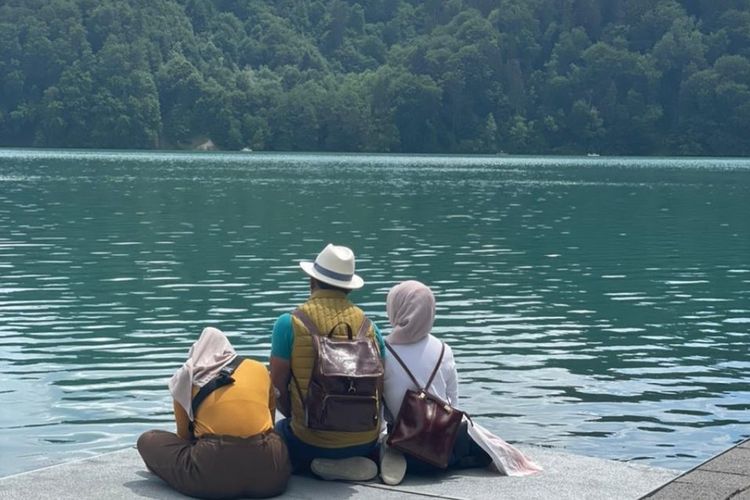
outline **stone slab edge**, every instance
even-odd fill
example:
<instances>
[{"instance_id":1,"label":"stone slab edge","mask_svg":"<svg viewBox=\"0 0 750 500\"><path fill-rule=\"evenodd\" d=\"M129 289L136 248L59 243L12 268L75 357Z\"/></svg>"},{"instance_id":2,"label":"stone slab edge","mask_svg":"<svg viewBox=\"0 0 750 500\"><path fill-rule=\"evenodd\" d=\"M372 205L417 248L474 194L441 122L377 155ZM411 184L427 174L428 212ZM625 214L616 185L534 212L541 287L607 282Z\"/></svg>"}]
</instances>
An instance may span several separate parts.
<instances>
[{"instance_id":1,"label":"stone slab edge","mask_svg":"<svg viewBox=\"0 0 750 500\"><path fill-rule=\"evenodd\" d=\"M547 448L522 446L523 451L545 469L542 473L526 477L511 477L495 475L483 470L475 470L451 473L436 477L409 477L398 487L387 486L378 482L360 483L327 482L304 476L293 476L287 491L281 498L299 499L328 498L356 498L381 500L426 498L469 499L501 498L530 499L548 498L577 500L582 499L636 499L677 476L677 471L655 468L642 465L574 455ZM135 498L153 498L174 499L187 498L175 492L146 470L136 450L127 449L72 461L31 471L0 478L0 499L34 498L40 500L102 498L114 499Z\"/></svg>"},{"instance_id":2,"label":"stone slab edge","mask_svg":"<svg viewBox=\"0 0 750 500\"><path fill-rule=\"evenodd\" d=\"M731 495L732 491L727 495L722 494L717 490L716 485L712 486L709 481L702 481L697 484L693 481L689 480L688 477L697 475L705 472L717 474L714 480L718 486L724 482L720 476L723 475L722 471L713 469L710 465L714 461L734 452L736 450L750 450L750 438L742 441L686 471L669 481L646 494L641 499L669 497L682 498L684 491L692 491L696 496L700 496L704 498L711 496L718 498L725 498ZM706 496L702 495L699 490L705 490ZM669 493L674 488L674 495Z\"/></svg>"}]
</instances>

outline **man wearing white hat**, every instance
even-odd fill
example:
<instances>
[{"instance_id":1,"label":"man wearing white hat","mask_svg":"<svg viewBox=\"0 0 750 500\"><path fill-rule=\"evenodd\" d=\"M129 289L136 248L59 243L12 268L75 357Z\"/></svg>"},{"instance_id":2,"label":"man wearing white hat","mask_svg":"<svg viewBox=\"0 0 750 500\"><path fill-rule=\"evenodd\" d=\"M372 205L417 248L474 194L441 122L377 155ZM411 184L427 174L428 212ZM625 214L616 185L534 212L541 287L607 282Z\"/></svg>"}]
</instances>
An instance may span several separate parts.
<instances>
[{"instance_id":1,"label":"man wearing white hat","mask_svg":"<svg viewBox=\"0 0 750 500\"><path fill-rule=\"evenodd\" d=\"M353 251L347 247L328 244L317 256L315 261L302 261L299 266L310 278L310 298L291 314L285 313L278 318L273 328L270 363L271 377L277 396L277 408L286 418L277 422L276 430L286 441L292 461L298 471L309 468L317 475L325 479L368 480L377 475L377 465L367 457L374 453L380 429L379 417L372 424L372 428L354 431L321 430L310 425L305 403L316 357L311 335L322 332L333 332L334 339L346 335L336 330L343 324L351 331L361 331L378 347L373 352L376 357L384 355L385 348L380 330L367 319L363 311L348 299L348 293L363 286L364 280L355 273L355 261Z\"/></svg>"}]
</instances>

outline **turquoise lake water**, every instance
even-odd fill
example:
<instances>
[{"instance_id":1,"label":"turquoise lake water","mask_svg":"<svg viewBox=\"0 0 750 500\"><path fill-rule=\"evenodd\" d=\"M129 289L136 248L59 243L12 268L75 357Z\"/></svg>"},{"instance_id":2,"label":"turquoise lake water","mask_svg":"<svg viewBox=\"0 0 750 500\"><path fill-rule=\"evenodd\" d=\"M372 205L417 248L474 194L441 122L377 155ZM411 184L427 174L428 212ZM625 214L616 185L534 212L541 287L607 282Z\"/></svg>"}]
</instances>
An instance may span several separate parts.
<instances>
[{"instance_id":1,"label":"turquoise lake water","mask_svg":"<svg viewBox=\"0 0 750 500\"><path fill-rule=\"evenodd\" d=\"M0 476L134 444L137 435L148 428L173 428L167 381L206 324L223 329L241 353L266 361L274 318L305 299L308 285L296 262L313 257L328 241L353 247L366 286L352 297L387 332L384 302L389 287L403 279L419 279L434 288L439 306L435 334L452 345L458 361L462 407L507 441L559 447L571 452L687 470L750 433L750 159L687 159L155 153L0 150Z\"/></svg>"}]
</instances>

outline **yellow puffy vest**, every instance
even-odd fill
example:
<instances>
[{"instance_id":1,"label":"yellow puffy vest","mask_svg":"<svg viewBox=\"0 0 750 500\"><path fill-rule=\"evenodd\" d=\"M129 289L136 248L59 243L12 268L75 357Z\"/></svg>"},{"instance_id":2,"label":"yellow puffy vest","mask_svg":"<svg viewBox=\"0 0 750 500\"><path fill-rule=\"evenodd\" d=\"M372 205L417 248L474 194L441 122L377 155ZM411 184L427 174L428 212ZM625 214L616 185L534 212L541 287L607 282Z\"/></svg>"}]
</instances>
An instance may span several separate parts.
<instances>
[{"instance_id":1,"label":"yellow puffy vest","mask_svg":"<svg viewBox=\"0 0 750 500\"><path fill-rule=\"evenodd\" d=\"M305 397L312 372L314 361L314 355L311 334L298 318L292 316L292 325L294 336L291 358L291 368L299 386L299 392L293 378L288 387L291 399L291 428L295 436L305 443L322 448L339 448L367 444L377 440L379 428L362 432L342 432L313 430L305 427L305 412L300 393ZM328 332L339 323L346 322L357 332L365 318L363 311L348 300L344 293L333 290L316 290L308 301L299 307L315 324L321 332ZM375 328L371 325L367 333L370 340L375 341ZM334 331L334 338L345 338L344 331Z\"/></svg>"}]
</instances>

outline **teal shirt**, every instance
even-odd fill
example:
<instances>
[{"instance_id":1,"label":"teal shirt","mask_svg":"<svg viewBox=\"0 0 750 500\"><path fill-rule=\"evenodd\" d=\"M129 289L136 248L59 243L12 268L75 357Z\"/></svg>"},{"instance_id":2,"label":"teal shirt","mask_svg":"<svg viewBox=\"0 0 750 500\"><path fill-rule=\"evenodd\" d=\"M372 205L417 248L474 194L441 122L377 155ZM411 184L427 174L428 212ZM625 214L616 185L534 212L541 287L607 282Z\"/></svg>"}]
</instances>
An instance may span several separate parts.
<instances>
[{"instance_id":1,"label":"teal shirt","mask_svg":"<svg viewBox=\"0 0 750 500\"><path fill-rule=\"evenodd\" d=\"M273 327L272 336L271 356L287 360L290 360L293 346L294 338L292 323L292 317L290 313L285 313L278 317ZM378 327L373 323L375 334L377 340L381 358L384 358L386 351L382 335Z\"/></svg>"}]
</instances>

